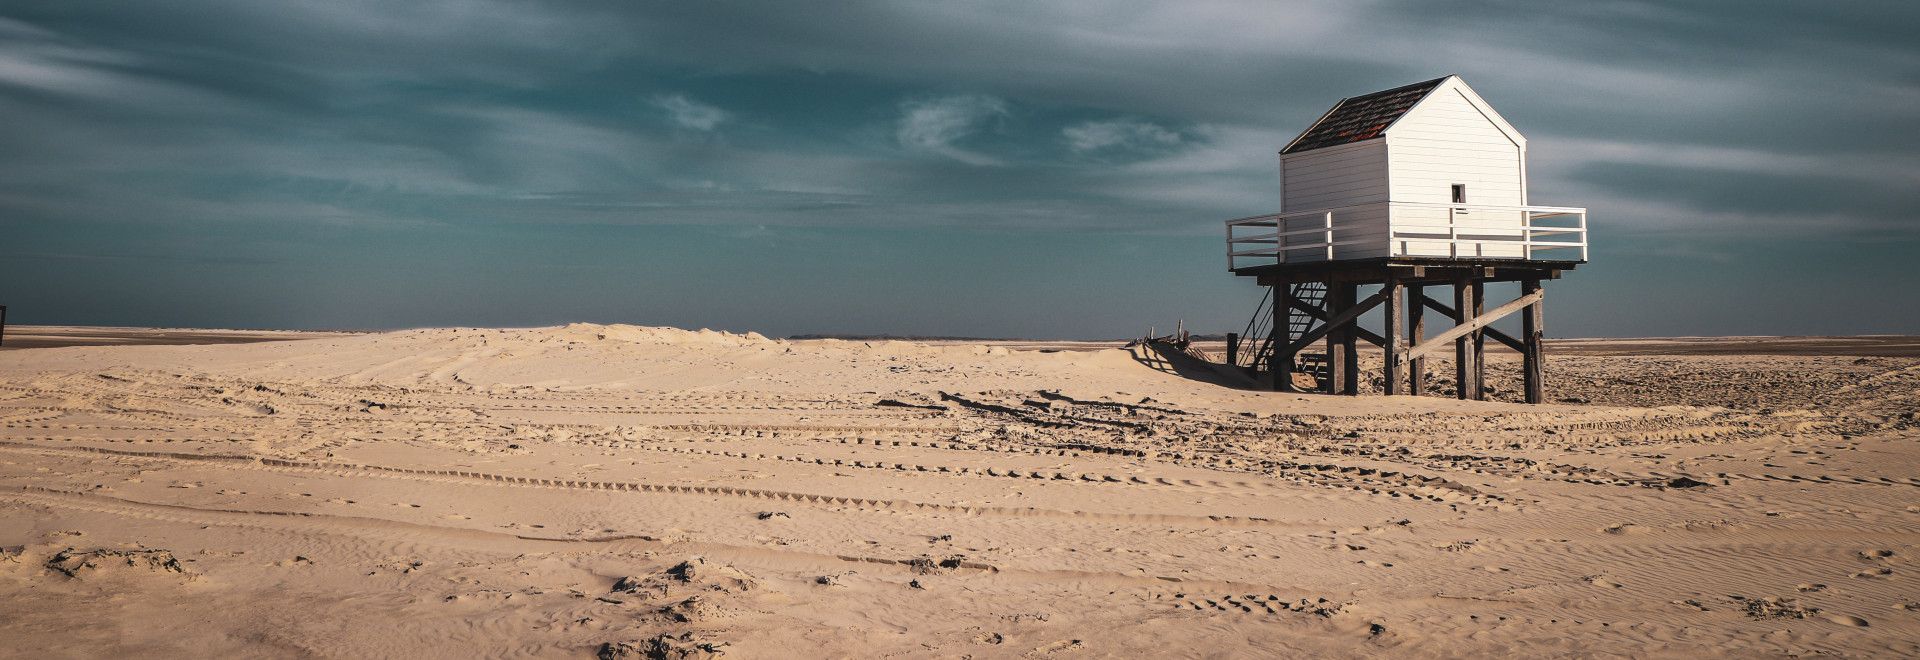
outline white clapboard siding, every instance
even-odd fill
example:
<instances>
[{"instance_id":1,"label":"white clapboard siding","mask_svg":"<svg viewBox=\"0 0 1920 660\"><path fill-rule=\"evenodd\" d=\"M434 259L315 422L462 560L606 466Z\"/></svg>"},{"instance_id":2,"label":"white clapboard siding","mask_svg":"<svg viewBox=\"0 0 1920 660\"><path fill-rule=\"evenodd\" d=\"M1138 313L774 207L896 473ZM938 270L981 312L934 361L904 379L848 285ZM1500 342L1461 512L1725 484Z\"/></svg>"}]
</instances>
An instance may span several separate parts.
<instances>
[{"instance_id":1,"label":"white clapboard siding","mask_svg":"<svg viewBox=\"0 0 1920 660\"><path fill-rule=\"evenodd\" d=\"M1387 149L1384 139L1368 141L1282 156L1282 211L1287 212L1301 210L1330 209L1385 202L1389 199ZM1335 214L1336 242L1363 240L1364 244L1335 246L1334 259L1355 259L1387 256L1389 214L1382 203L1378 208L1353 209ZM1302 218L1289 223L1291 228L1308 228L1322 224L1324 219ZM1309 235L1298 238L1301 243L1323 241L1324 237ZM1307 250L1292 258L1313 258Z\"/></svg>"},{"instance_id":2,"label":"white clapboard siding","mask_svg":"<svg viewBox=\"0 0 1920 660\"><path fill-rule=\"evenodd\" d=\"M1336 213L1335 221L1336 227L1335 242L1361 241L1359 244L1337 245L1334 250L1334 259L1361 259L1387 257L1390 243L1389 229L1389 212L1386 204L1374 204Z\"/></svg>"},{"instance_id":3,"label":"white clapboard siding","mask_svg":"<svg viewBox=\"0 0 1920 660\"><path fill-rule=\"evenodd\" d=\"M1468 205L1525 206L1524 139L1509 133L1503 122L1456 79L1437 88L1387 130L1389 195L1394 202L1451 203L1453 185L1465 185ZM1405 234L1446 238L1448 233L1448 209L1395 206L1389 222L1402 237L1392 251L1402 256L1524 257L1521 246L1504 242L1522 235L1525 219L1523 213L1479 211L1456 213L1454 221L1456 234L1464 238L1483 236L1497 239L1493 242L1461 244L1458 249L1446 242L1413 240Z\"/></svg>"},{"instance_id":4,"label":"white clapboard siding","mask_svg":"<svg viewBox=\"0 0 1920 660\"><path fill-rule=\"evenodd\" d=\"M1284 156L1282 160L1282 212L1345 206L1388 200L1387 151L1384 141L1375 140Z\"/></svg>"},{"instance_id":5,"label":"white clapboard siding","mask_svg":"<svg viewBox=\"0 0 1920 660\"><path fill-rule=\"evenodd\" d=\"M1453 184L1466 184L1468 204L1519 206L1525 204L1522 171L1522 148L1467 98L1460 85L1442 85L1387 130L1390 192L1393 201L1449 203Z\"/></svg>"}]
</instances>

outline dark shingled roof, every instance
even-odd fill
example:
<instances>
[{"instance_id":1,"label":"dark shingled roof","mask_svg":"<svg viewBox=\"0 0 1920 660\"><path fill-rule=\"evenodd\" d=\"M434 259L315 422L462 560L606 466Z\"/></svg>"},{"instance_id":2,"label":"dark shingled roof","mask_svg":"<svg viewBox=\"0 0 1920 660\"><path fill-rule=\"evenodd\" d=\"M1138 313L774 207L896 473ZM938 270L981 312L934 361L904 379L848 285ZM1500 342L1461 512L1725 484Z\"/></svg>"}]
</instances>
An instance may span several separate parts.
<instances>
[{"instance_id":1,"label":"dark shingled roof","mask_svg":"<svg viewBox=\"0 0 1920 660\"><path fill-rule=\"evenodd\" d=\"M1300 152L1377 138L1394 122L1447 78L1443 77L1437 79L1344 99L1284 150L1283 154Z\"/></svg>"}]
</instances>

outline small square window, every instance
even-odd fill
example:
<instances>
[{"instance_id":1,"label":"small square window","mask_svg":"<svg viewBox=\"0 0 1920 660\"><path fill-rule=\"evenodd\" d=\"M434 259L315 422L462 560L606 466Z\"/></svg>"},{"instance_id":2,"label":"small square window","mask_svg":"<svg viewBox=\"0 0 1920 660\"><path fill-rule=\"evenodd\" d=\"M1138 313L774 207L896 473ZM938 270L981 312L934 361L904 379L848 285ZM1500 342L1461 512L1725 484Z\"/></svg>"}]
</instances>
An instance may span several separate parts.
<instances>
[{"instance_id":1,"label":"small square window","mask_svg":"<svg viewBox=\"0 0 1920 660\"><path fill-rule=\"evenodd\" d=\"M1451 193L1452 203L1457 204L1462 204L1466 203L1466 184L1453 184L1451 187Z\"/></svg>"}]
</instances>

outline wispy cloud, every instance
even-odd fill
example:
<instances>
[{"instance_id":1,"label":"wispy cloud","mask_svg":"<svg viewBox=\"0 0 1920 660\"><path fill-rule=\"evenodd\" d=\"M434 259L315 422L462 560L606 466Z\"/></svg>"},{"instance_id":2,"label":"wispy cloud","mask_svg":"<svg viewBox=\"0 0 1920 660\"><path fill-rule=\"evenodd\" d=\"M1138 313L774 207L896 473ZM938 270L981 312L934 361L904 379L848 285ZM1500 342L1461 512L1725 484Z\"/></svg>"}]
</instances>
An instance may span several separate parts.
<instances>
[{"instance_id":1,"label":"wispy cloud","mask_svg":"<svg viewBox=\"0 0 1920 660\"><path fill-rule=\"evenodd\" d=\"M1085 121L1062 129L1062 134L1073 151L1084 153L1116 148L1160 148L1179 144L1182 140L1180 134L1149 122L1131 120Z\"/></svg>"},{"instance_id":2,"label":"wispy cloud","mask_svg":"<svg viewBox=\"0 0 1920 660\"><path fill-rule=\"evenodd\" d=\"M99 0L0 4L0 243L13 255L246 254L264 244L287 263L332 263L366 253L371 245L393 257L349 273L383 289L401 291L433 269L482 275L553 240L554 263L628 263L631 245L596 258L592 249L556 249L572 236L658 236L694 226L884 231L907 242L929 230L1009 233L1097 227L1101 237L1184 233L1194 257L1108 262L1081 251L1073 270L1107 277L1134 272L1179 290L1230 283L1191 278L1195 265L1213 267L1220 219L1276 209L1275 151L1340 97L1458 72L1529 137L1530 199L1590 208L1598 248L1642 235L1749 264L1765 248L1799 250L1813 239L1898 256L1881 237L1910 243L1920 236L1920 53L1906 27L1920 21L1920 2L1858 0L1848 5L1704 0L1542 5L1520 1L982 0L973 4L846 0L829 13L802 3L594 3L539 0ZM0 259L0 298L57 269L45 259ZM59 286L47 307L109 309L113 298ZM855 262L784 248L760 266ZM246 283L262 299L288 299L270 284L283 266L261 267ZM952 252L955 260L1041 241L1004 240ZM666 254L719 262L732 247L676 248ZM903 269L888 279L925 286L926 269ZM518 255L461 266L464 256L491 250Z\"/></svg>"},{"instance_id":3,"label":"wispy cloud","mask_svg":"<svg viewBox=\"0 0 1920 660\"><path fill-rule=\"evenodd\" d=\"M981 95L963 95L926 100L912 101L902 104L896 134L899 143L910 149L939 154L970 165L999 165L998 159L956 146L957 142L975 133L990 120L1008 114L1006 103L997 97Z\"/></svg>"},{"instance_id":4,"label":"wispy cloud","mask_svg":"<svg viewBox=\"0 0 1920 660\"><path fill-rule=\"evenodd\" d=\"M217 103L223 99L176 82L144 74L149 63L135 53L84 44L52 31L0 17L0 92L6 92L9 87L100 102L138 105L149 110Z\"/></svg>"},{"instance_id":5,"label":"wispy cloud","mask_svg":"<svg viewBox=\"0 0 1920 660\"><path fill-rule=\"evenodd\" d=\"M718 107L694 100L683 94L665 94L656 96L650 100L653 104L666 111L670 119L680 127L701 131L711 131L730 118L731 114Z\"/></svg>"}]
</instances>

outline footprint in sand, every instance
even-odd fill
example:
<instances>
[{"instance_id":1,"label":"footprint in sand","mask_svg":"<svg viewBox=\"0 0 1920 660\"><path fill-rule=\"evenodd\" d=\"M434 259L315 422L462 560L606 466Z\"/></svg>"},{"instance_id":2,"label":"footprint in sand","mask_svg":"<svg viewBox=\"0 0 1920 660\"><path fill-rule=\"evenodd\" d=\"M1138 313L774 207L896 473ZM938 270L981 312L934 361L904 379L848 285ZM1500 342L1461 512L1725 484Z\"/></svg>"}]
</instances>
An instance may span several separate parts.
<instances>
[{"instance_id":1,"label":"footprint in sand","mask_svg":"<svg viewBox=\"0 0 1920 660\"><path fill-rule=\"evenodd\" d=\"M1704 605L1701 601L1694 599L1687 599L1685 600L1676 600L1671 602L1678 605L1683 605L1702 612L1711 611L1711 609Z\"/></svg>"},{"instance_id":2,"label":"footprint in sand","mask_svg":"<svg viewBox=\"0 0 1920 660\"><path fill-rule=\"evenodd\" d=\"M1826 620L1834 623L1856 627L1869 627L1869 622L1863 618L1849 615L1831 614L1823 616Z\"/></svg>"},{"instance_id":3,"label":"footprint in sand","mask_svg":"<svg viewBox=\"0 0 1920 660\"><path fill-rule=\"evenodd\" d=\"M1624 588L1622 584L1609 580L1602 576L1595 575L1586 577L1585 580L1594 585L1606 588L1615 588L1613 589Z\"/></svg>"},{"instance_id":4,"label":"footprint in sand","mask_svg":"<svg viewBox=\"0 0 1920 660\"><path fill-rule=\"evenodd\" d=\"M1058 641L1038 647L1030 651L1028 655L1047 655L1070 651L1077 651L1084 647L1082 640L1076 639Z\"/></svg>"}]
</instances>

